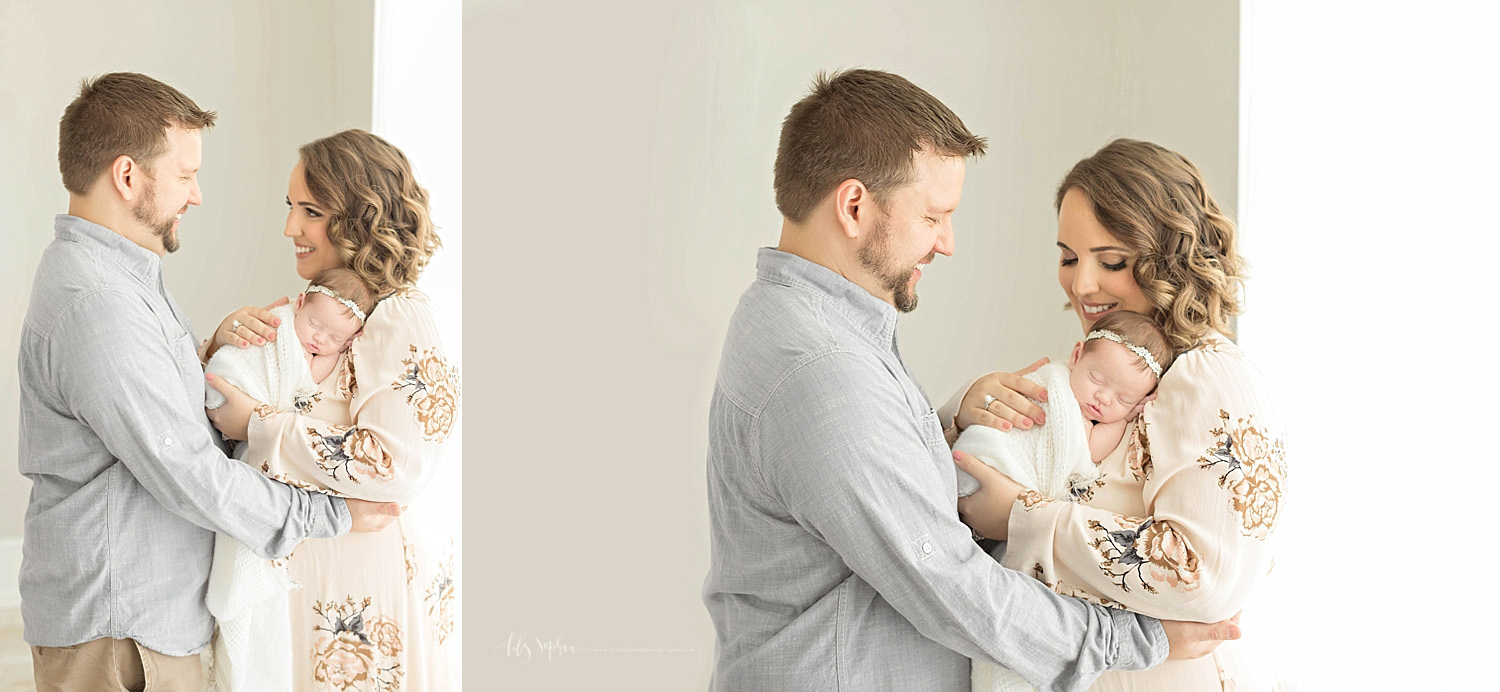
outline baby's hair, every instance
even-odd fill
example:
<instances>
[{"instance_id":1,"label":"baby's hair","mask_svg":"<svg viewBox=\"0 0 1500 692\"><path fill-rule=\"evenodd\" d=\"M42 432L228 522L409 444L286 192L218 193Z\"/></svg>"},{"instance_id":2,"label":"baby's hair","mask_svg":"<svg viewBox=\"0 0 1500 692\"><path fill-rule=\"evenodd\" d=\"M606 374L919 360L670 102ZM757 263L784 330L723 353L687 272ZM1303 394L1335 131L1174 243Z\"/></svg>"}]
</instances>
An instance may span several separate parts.
<instances>
[{"instance_id":1,"label":"baby's hair","mask_svg":"<svg viewBox=\"0 0 1500 692\"><path fill-rule=\"evenodd\" d=\"M1102 330L1114 332L1126 340L1147 350L1159 364L1164 374L1176 356L1161 328L1149 317L1129 311L1118 311L1105 316L1094 323L1089 331ZM1084 342L1082 353L1087 353L1093 347L1106 339L1092 339ZM1150 370L1144 359L1137 358L1140 369L1144 371Z\"/></svg>"},{"instance_id":2,"label":"baby's hair","mask_svg":"<svg viewBox=\"0 0 1500 692\"><path fill-rule=\"evenodd\" d=\"M376 303L374 294L367 283L354 271L344 268L333 268L322 271L310 282L309 286L323 286L335 292L341 297L352 301L367 317ZM345 305L344 310L353 316L355 315Z\"/></svg>"}]
</instances>

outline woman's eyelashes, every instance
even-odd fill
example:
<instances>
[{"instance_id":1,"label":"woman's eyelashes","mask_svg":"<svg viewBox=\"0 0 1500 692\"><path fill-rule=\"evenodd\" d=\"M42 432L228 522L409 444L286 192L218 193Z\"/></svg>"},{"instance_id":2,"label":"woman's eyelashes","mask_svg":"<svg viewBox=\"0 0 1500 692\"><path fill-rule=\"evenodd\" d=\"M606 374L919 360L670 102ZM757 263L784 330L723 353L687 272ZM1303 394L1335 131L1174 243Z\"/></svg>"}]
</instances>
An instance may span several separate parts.
<instances>
[{"instance_id":1,"label":"woman's eyelashes","mask_svg":"<svg viewBox=\"0 0 1500 692\"><path fill-rule=\"evenodd\" d=\"M306 216L313 218L320 218L322 215L318 212L310 207L303 207ZM289 209L290 209L294 206L289 199L284 200Z\"/></svg>"},{"instance_id":2,"label":"woman's eyelashes","mask_svg":"<svg viewBox=\"0 0 1500 692\"><path fill-rule=\"evenodd\" d=\"M1121 271L1128 267L1128 260L1121 260L1115 263L1100 261L1100 266L1109 271ZM1060 261L1061 267L1067 267L1076 265L1078 261L1078 257L1073 257L1063 256Z\"/></svg>"}]
</instances>

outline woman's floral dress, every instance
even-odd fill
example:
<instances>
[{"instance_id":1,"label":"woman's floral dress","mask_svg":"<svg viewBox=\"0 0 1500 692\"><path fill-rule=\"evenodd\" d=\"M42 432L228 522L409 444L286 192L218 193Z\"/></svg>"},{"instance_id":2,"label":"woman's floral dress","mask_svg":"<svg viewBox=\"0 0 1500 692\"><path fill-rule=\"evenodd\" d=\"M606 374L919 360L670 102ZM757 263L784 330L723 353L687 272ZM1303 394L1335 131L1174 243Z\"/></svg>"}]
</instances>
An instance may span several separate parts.
<instances>
[{"instance_id":1,"label":"woman's floral dress","mask_svg":"<svg viewBox=\"0 0 1500 692\"><path fill-rule=\"evenodd\" d=\"M1217 622L1238 613L1272 568L1274 533L1282 512L1286 480L1286 430L1263 376L1234 344L1215 333L1179 356L1162 378L1155 401L1148 403L1117 449L1099 463L1100 478L1073 502L1045 497L1034 491L1023 492L1012 510L1004 565L1037 578L1058 593L1166 619ZM1091 690L1235 690L1247 692L1277 689L1274 670L1249 643L1225 642L1210 656L1188 661L1168 661L1145 672L1106 672Z\"/></svg>"},{"instance_id":2,"label":"woman's floral dress","mask_svg":"<svg viewBox=\"0 0 1500 692\"><path fill-rule=\"evenodd\" d=\"M285 483L373 501L390 501L411 506L393 525L378 533L350 533L335 539L305 541L285 560L291 577L304 587L290 593L295 690L350 691L447 690L457 675L460 650L453 631L459 606L456 594L456 546L451 536L424 526L419 497L447 455L459 453L444 443L452 433L460 394L459 374L447 358L432 309L424 295L410 291L386 298L373 310L363 331L313 396L301 399L287 412L261 406L251 417L246 462Z\"/></svg>"}]
</instances>

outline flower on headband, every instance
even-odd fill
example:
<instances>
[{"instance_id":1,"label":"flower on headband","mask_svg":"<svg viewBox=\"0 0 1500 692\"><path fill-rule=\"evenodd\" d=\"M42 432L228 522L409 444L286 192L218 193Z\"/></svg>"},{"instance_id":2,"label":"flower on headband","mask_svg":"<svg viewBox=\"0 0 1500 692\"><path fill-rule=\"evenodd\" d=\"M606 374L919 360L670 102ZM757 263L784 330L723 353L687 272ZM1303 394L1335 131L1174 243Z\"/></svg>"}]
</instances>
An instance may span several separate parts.
<instances>
[{"instance_id":1,"label":"flower on headband","mask_svg":"<svg viewBox=\"0 0 1500 692\"><path fill-rule=\"evenodd\" d=\"M334 290L330 288L320 285L310 285L306 291L308 293L319 293L327 296L337 301L349 309L358 320L362 323L366 322L367 317L366 313L357 306L353 301L343 297Z\"/></svg>"},{"instance_id":2,"label":"flower on headband","mask_svg":"<svg viewBox=\"0 0 1500 692\"><path fill-rule=\"evenodd\" d=\"M1107 330L1095 330L1088 333L1085 340L1102 339L1110 340L1122 345L1142 359L1159 380L1164 370L1148 350L1132 342L1115 332Z\"/></svg>"}]
</instances>

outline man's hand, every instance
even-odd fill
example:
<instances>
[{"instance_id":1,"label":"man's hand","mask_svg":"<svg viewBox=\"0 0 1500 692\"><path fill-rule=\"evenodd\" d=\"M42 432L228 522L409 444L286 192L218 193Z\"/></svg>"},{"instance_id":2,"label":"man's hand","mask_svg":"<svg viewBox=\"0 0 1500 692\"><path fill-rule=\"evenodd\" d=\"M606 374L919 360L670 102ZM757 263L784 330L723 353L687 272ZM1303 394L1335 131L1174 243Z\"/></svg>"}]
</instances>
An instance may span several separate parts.
<instances>
[{"instance_id":1,"label":"man's hand","mask_svg":"<svg viewBox=\"0 0 1500 692\"><path fill-rule=\"evenodd\" d=\"M226 438L238 441L248 440L248 423L252 412L263 403L245 394L232 384L212 374L206 374L207 383L223 394L227 401L218 408L207 410L207 414L214 425Z\"/></svg>"},{"instance_id":2,"label":"man's hand","mask_svg":"<svg viewBox=\"0 0 1500 692\"><path fill-rule=\"evenodd\" d=\"M407 507L394 503L386 502L373 502L351 498L345 498L351 517L351 532L371 533L381 531L396 520Z\"/></svg>"},{"instance_id":3,"label":"man's hand","mask_svg":"<svg viewBox=\"0 0 1500 692\"><path fill-rule=\"evenodd\" d=\"M1239 639L1242 633L1238 623L1242 613L1236 613L1232 618L1216 623L1210 624L1186 621L1161 620L1169 642L1169 651L1168 660L1183 660L1197 658L1207 655L1219 646L1223 641Z\"/></svg>"},{"instance_id":4,"label":"man's hand","mask_svg":"<svg viewBox=\"0 0 1500 692\"><path fill-rule=\"evenodd\" d=\"M972 476L979 482L980 488L973 494L958 500L958 510L963 521L981 537L999 540L1008 540L1008 524L1012 507L1020 494L1025 490L1020 484L981 461L963 452L955 451L953 456L958 467Z\"/></svg>"}]
</instances>

